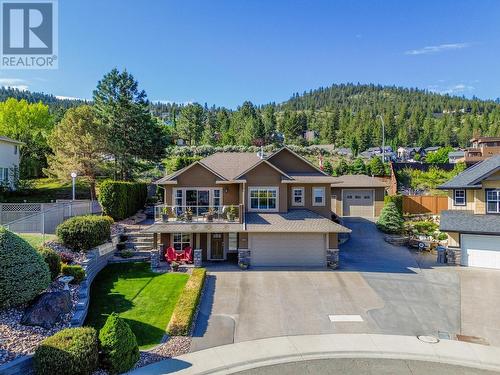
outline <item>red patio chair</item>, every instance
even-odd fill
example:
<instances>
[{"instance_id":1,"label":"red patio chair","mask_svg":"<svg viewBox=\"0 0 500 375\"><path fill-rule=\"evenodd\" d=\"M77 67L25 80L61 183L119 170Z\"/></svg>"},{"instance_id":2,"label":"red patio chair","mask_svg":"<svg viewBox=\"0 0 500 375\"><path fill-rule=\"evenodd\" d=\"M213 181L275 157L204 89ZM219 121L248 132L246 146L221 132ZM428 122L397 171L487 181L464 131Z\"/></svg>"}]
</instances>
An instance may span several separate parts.
<instances>
[{"instance_id":1,"label":"red patio chair","mask_svg":"<svg viewBox=\"0 0 500 375\"><path fill-rule=\"evenodd\" d=\"M187 246L184 250L184 251L181 255L181 260L187 263L192 263L193 261L193 249L189 246Z\"/></svg>"},{"instance_id":2,"label":"red patio chair","mask_svg":"<svg viewBox=\"0 0 500 375\"><path fill-rule=\"evenodd\" d=\"M177 261L178 256L174 248L173 247L169 247L166 252L165 255L165 257L168 263L170 263L174 261Z\"/></svg>"}]
</instances>

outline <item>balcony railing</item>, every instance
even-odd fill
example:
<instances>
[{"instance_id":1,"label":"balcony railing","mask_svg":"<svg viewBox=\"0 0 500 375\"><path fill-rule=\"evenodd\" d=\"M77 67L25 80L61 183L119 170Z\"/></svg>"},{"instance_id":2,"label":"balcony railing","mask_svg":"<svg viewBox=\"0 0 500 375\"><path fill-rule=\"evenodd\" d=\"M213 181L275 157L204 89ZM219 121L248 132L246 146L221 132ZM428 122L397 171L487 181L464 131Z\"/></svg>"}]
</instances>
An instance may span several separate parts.
<instances>
[{"instance_id":1,"label":"balcony railing","mask_svg":"<svg viewBox=\"0 0 500 375\"><path fill-rule=\"evenodd\" d=\"M243 204L237 205L211 206L181 206L159 205L155 206L155 222L171 223L175 222L178 223L243 223Z\"/></svg>"}]
</instances>

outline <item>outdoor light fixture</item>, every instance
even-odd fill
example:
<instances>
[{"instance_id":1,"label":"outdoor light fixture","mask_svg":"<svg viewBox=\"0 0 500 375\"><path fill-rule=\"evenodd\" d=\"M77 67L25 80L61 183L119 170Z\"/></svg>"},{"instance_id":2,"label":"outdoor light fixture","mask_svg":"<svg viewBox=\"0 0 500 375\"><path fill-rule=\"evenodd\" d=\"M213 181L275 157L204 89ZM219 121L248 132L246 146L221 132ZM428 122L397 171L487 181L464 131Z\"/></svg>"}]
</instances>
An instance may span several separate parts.
<instances>
[{"instance_id":1,"label":"outdoor light fixture","mask_svg":"<svg viewBox=\"0 0 500 375\"><path fill-rule=\"evenodd\" d=\"M72 172L70 176L71 176L72 180L72 198L73 202L75 200L76 192L76 187L75 189L77 173L76 172Z\"/></svg>"}]
</instances>

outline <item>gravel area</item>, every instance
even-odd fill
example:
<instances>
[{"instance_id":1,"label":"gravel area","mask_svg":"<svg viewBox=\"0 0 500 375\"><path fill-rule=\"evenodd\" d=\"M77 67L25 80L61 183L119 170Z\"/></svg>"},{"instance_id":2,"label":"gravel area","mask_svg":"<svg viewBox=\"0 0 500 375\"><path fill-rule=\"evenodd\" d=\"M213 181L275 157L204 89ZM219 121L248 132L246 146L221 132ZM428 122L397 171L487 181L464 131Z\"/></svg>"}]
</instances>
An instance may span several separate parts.
<instances>
[{"instance_id":1,"label":"gravel area","mask_svg":"<svg viewBox=\"0 0 500 375\"><path fill-rule=\"evenodd\" d=\"M24 313L25 306L18 307L0 310L0 365L10 361L16 358L33 352L41 341L45 338L54 334L62 329L70 326L70 322L78 301L78 285L74 286L70 284L70 291L72 299L73 307L71 311L63 316L61 320L52 328L48 330L37 326L27 326L20 324L21 319ZM49 286L48 291L63 290L62 284L56 281Z\"/></svg>"}]
</instances>

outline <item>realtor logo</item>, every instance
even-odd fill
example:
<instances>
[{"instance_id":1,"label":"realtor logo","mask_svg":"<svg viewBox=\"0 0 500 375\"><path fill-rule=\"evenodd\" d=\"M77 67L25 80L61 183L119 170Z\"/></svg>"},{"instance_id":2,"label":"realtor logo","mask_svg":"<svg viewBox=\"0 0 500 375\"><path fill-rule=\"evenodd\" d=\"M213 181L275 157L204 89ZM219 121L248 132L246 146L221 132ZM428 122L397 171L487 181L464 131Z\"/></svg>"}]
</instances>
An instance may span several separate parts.
<instances>
[{"instance_id":1,"label":"realtor logo","mask_svg":"<svg viewBox=\"0 0 500 375\"><path fill-rule=\"evenodd\" d=\"M58 65L57 51L58 47L57 40L57 2L53 0L2 0L1 5L2 34L1 39L2 44L1 51L1 68L6 69L56 69Z\"/></svg>"}]
</instances>

